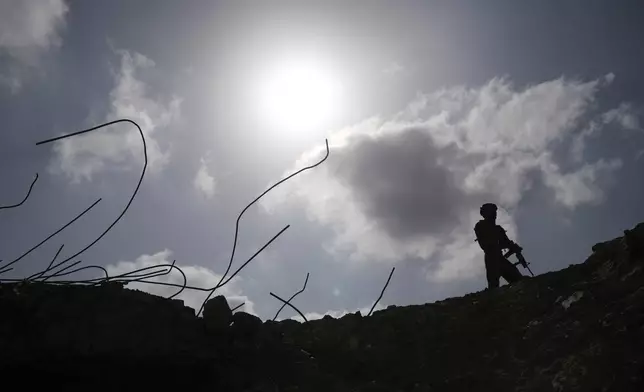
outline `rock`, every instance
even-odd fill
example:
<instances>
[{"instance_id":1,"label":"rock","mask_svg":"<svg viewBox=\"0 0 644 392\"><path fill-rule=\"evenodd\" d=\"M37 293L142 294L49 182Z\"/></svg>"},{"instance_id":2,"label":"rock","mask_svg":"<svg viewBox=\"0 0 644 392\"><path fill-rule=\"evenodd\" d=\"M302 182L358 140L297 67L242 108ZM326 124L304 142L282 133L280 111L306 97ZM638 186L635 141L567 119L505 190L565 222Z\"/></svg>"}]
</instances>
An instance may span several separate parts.
<instances>
[{"instance_id":1,"label":"rock","mask_svg":"<svg viewBox=\"0 0 644 392\"><path fill-rule=\"evenodd\" d=\"M100 286L105 287L116 289L123 289L124 287L127 283L126 282L114 281L107 280L101 282Z\"/></svg>"},{"instance_id":2,"label":"rock","mask_svg":"<svg viewBox=\"0 0 644 392\"><path fill-rule=\"evenodd\" d=\"M237 312L232 316L232 320L231 329L236 337L253 338L258 332L262 325L262 320L258 317L245 312Z\"/></svg>"},{"instance_id":3,"label":"rock","mask_svg":"<svg viewBox=\"0 0 644 392\"><path fill-rule=\"evenodd\" d=\"M286 333L294 331L298 329L301 325L301 323L295 320L291 319L285 319L278 322L279 328L280 328L282 332Z\"/></svg>"},{"instance_id":4,"label":"rock","mask_svg":"<svg viewBox=\"0 0 644 392\"><path fill-rule=\"evenodd\" d=\"M613 253L613 249L616 241L616 239L613 239L613 240L596 243L596 244L592 246L592 251L599 254L603 255L607 255Z\"/></svg>"},{"instance_id":5,"label":"rock","mask_svg":"<svg viewBox=\"0 0 644 392\"><path fill-rule=\"evenodd\" d=\"M644 230L637 230L637 228L634 230L624 230L624 238L626 243L627 249L629 255L629 259L633 261L640 260L638 261L644 260Z\"/></svg>"},{"instance_id":6,"label":"rock","mask_svg":"<svg viewBox=\"0 0 644 392\"><path fill-rule=\"evenodd\" d=\"M561 302L561 306L565 309L567 309L574 303L578 301L582 298L584 293L582 291L578 291L574 293L569 297Z\"/></svg>"},{"instance_id":7,"label":"rock","mask_svg":"<svg viewBox=\"0 0 644 392\"><path fill-rule=\"evenodd\" d=\"M204 307L203 314L203 318L207 329L215 331L227 329L232 321L233 314L224 296L220 295L207 301Z\"/></svg>"}]
</instances>

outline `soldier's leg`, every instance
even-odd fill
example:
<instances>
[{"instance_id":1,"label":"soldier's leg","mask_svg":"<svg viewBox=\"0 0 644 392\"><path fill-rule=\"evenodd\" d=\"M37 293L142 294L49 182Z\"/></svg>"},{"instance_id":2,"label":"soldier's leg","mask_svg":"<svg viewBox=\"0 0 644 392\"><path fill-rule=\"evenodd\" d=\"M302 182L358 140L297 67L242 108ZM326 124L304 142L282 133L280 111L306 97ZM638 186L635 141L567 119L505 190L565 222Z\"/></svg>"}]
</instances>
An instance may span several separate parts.
<instances>
[{"instance_id":1,"label":"soldier's leg","mask_svg":"<svg viewBox=\"0 0 644 392\"><path fill-rule=\"evenodd\" d=\"M510 284L522 280L523 276L515 265L514 265L508 260L503 257L500 261L500 268L501 276Z\"/></svg>"},{"instance_id":2,"label":"soldier's leg","mask_svg":"<svg viewBox=\"0 0 644 392\"><path fill-rule=\"evenodd\" d=\"M485 255L486 276L488 283L488 288L490 289L499 287L499 281L500 277L499 264L498 259L494 257Z\"/></svg>"}]
</instances>

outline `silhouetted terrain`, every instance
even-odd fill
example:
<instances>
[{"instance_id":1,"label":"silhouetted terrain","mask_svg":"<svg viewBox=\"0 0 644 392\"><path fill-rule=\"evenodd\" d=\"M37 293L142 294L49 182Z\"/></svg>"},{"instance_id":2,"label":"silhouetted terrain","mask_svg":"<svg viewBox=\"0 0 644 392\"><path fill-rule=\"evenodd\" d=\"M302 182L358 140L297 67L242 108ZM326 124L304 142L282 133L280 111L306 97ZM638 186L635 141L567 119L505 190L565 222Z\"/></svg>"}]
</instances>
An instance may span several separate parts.
<instances>
[{"instance_id":1,"label":"silhouetted terrain","mask_svg":"<svg viewBox=\"0 0 644 392\"><path fill-rule=\"evenodd\" d=\"M194 317L194 310L175 300L168 300L113 284L93 287L57 286L38 283L0 285L0 366L3 383L72 390L162 389L228 391L644 391L644 222L624 236L593 246L593 253L584 263L528 279L517 284L424 305L387 308L366 318L354 313L337 320L329 317L303 324L292 320L262 323L257 317L241 312L232 315L222 296L208 302L203 319Z\"/></svg>"}]
</instances>

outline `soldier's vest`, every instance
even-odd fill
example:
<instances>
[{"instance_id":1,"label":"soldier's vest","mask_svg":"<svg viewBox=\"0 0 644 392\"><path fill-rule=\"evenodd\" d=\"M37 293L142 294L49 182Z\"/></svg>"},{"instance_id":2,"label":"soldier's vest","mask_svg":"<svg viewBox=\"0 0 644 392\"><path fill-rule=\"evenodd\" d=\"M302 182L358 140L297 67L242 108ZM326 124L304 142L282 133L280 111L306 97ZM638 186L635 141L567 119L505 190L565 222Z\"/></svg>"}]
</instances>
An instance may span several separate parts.
<instances>
[{"instance_id":1,"label":"soldier's vest","mask_svg":"<svg viewBox=\"0 0 644 392\"><path fill-rule=\"evenodd\" d=\"M493 243L496 245L492 252L501 254L504 247L504 243L506 238L507 238L505 230L499 225L490 223L490 222L484 220L480 220L475 226L475 232L477 236L478 242L481 249L485 250L481 244L481 240L489 243Z\"/></svg>"}]
</instances>

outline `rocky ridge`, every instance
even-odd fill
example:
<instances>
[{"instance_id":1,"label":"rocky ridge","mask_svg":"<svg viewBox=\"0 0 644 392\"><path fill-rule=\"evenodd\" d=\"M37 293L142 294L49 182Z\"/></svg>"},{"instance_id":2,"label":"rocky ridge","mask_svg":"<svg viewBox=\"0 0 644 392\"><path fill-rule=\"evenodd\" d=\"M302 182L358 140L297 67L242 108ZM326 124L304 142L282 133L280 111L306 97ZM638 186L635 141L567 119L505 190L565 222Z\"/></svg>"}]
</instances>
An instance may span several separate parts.
<instances>
[{"instance_id":1,"label":"rocky ridge","mask_svg":"<svg viewBox=\"0 0 644 392\"><path fill-rule=\"evenodd\" d=\"M365 318L357 312L335 320L329 316L303 324L293 320L262 322L259 318L241 311L233 314L222 296L208 301L203 318L196 318L193 310L177 300L169 300L113 284L91 287L65 286L37 283L0 285L0 366L3 382L68 390L92 390L167 389L222 391L560 391L644 391L644 222L615 239L594 245L592 254L585 262L491 291L484 291L428 304L388 308Z\"/></svg>"}]
</instances>

